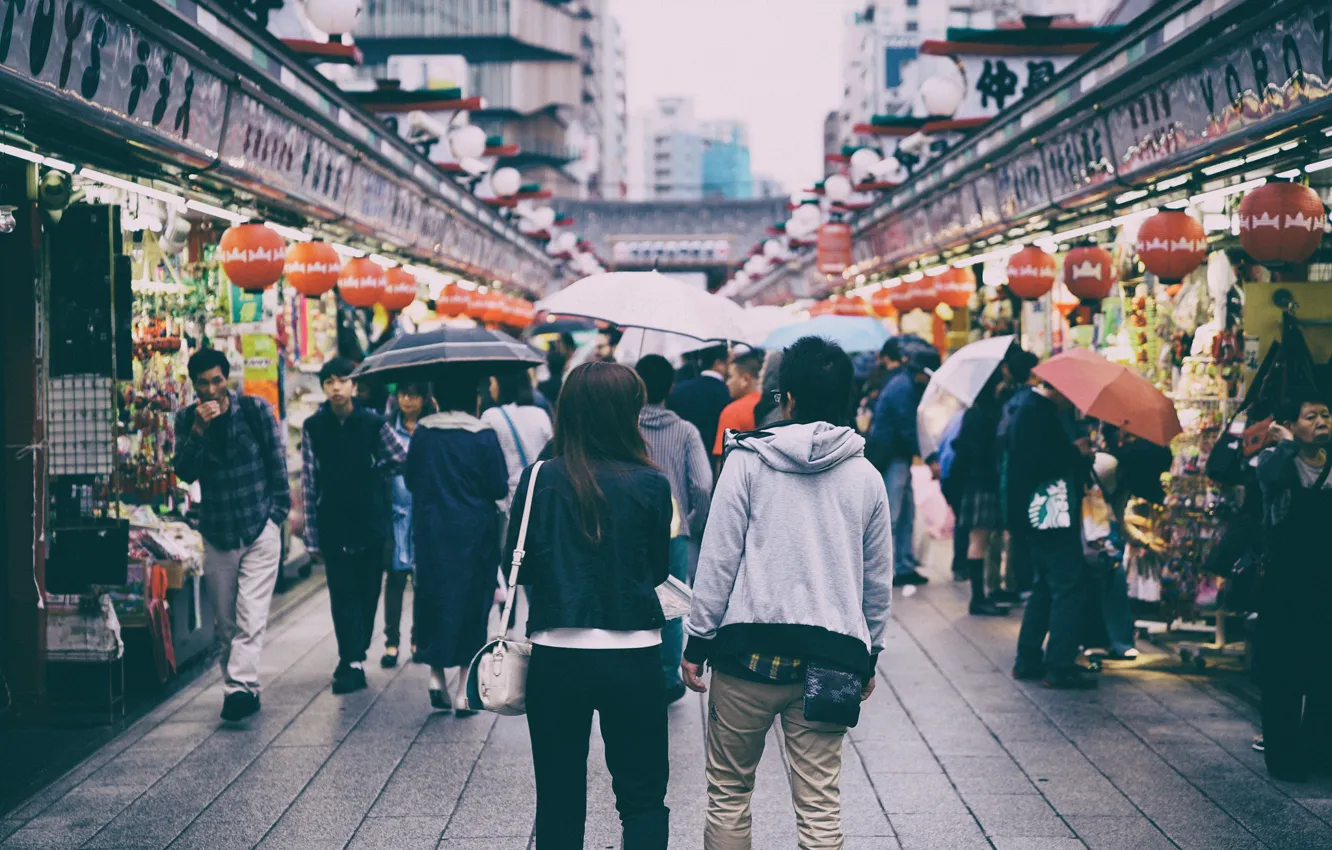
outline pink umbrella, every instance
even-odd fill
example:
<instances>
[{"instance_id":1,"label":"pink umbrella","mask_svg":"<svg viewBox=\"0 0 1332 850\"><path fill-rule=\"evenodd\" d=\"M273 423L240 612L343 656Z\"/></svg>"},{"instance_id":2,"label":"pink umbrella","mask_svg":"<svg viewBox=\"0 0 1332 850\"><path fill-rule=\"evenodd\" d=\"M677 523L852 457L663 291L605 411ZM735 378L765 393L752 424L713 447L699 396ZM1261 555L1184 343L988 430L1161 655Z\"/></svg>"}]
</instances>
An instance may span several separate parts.
<instances>
[{"instance_id":1,"label":"pink umbrella","mask_svg":"<svg viewBox=\"0 0 1332 850\"><path fill-rule=\"evenodd\" d=\"M1055 356L1036 367L1032 372L1064 395L1083 413L1161 446L1167 446L1182 430L1173 402L1148 381L1129 368L1112 362L1087 349L1073 349Z\"/></svg>"}]
</instances>

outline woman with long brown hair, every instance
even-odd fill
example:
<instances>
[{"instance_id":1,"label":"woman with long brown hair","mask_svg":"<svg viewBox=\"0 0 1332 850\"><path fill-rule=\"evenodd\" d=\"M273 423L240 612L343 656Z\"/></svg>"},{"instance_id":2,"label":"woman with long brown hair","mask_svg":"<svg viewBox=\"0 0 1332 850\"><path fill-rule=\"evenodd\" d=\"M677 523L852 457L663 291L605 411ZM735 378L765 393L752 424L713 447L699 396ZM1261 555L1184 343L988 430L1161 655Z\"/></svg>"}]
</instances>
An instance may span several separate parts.
<instances>
[{"instance_id":1,"label":"woman with long brown hair","mask_svg":"<svg viewBox=\"0 0 1332 850\"><path fill-rule=\"evenodd\" d=\"M669 482L648 460L638 418L647 398L643 383L633 370L613 363L595 362L575 368L566 379L557 405L554 458L539 469L519 582L529 588L531 603L528 628L533 648L528 674L526 702L537 790L536 842L540 850L578 850L583 847L586 810L586 766L593 713L597 711L623 830L624 850L666 850L669 812L664 803L668 778L667 704L662 692L659 649L664 618L654 588L668 578L672 507ZM531 480L531 468L524 473L512 502L521 512ZM506 562L516 546L521 517L510 517Z\"/></svg>"}]
</instances>

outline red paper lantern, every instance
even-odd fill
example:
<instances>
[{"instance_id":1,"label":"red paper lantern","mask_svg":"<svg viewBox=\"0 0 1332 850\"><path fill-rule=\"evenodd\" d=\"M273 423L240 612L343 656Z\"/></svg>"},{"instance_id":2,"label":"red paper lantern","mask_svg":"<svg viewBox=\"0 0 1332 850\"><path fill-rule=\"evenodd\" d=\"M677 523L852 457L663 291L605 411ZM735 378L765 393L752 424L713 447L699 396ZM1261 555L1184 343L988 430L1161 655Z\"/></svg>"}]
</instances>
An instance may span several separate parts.
<instances>
[{"instance_id":1,"label":"red paper lantern","mask_svg":"<svg viewBox=\"0 0 1332 850\"><path fill-rule=\"evenodd\" d=\"M809 314L811 318L820 316L833 314L835 309L835 297L817 302L809 308Z\"/></svg>"},{"instance_id":2,"label":"red paper lantern","mask_svg":"<svg viewBox=\"0 0 1332 850\"><path fill-rule=\"evenodd\" d=\"M1109 296L1117 279L1113 256L1106 249L1093 245L1072 248L1065 257L1063 275L1065 284L1072 295L1081 300L1100 300Z\"/></svg>"},{"instance_id":3,"label":"red paper lantern","mask_svg":"<svg viewBox=\"0 0 1332 850\"><path fill-rule=\"evenodd\" d=\"M973 270L969 267L963 268L951 268L936 278L936 291L939 301L954 309L965 308L970 302L971 298L975 291L977 282Z\"/></svg>"},{"instance_id":4,"label":"red paper lantern","mask_svg":"<svg viewBox=\"0 0 1332 850\"><path fill-rule=\"evenodd\" d=\"M927 276L913 285L914 308L928 312L933 312L940 302L938 291L938 276Z\"/></svg>"},{"instance_id":5,"label":"red paper lantern","mask_svg":"<svg viewBox=\"0 0 1332 850\"><path fill-rule=\"evenodd\" d=\"M284 267L284 274L288 283L301 294L308 297L317 297L333 289L337 283L342 264L340 257L332 246L324 241L295 242L287 252Z\"/></svg>"},{"instance_id":6,"label":"red paper lantern","mask_svg":"<svg viewBox=\"0 0 1332 850\"><path fill-rule=\"evenodd\" d=\"M1207 245L1205 233L1200 222L1183 211L1163 210L1148 218L1142 224L1136 241L1136 250L1145 267L1163 281L1177 282L1192 272L1205 260Z\"/></svg>"},{"instance_id":7,"label":"red paper lantern","mask_svg":"<svg viewBox=\"0 0 1332 850\"><path fill-rule=\"evenodd\" d=\"M354 258L347 261L344 265L338 281L338 291L345 302L353 307L364 308L372 307L382 298L387 281L386 272L382 267L367 258Z\"/></svg>"},{"instance_id":8,"label":"red paper lantern","mask_svg":"<svg viewBox=\"0 0 1332 850\"><path fill-rule=\"evenodd\" d=\"M872 294L870 301L870 308L873 314L881 318L895 318L899 313L893 298L894 288L883 287Z\"/></svg>"},{"instance_id":9,"label":"red paper lantern","mask_svg":"<svg viewBox=\"0 0 1332 850\"><path fill-rule=\"evenodd\" d=\"M859 296L842 296L834 299L834 314L839 316L864 317L869 315L869 308L865 300Z\"/></svg>"},{"instance_id":10,"label":"red paper lantern","mask_svg":"<svg viewBox=\"0 0 1332 850\"><path fill-rule=\"evenodd\" d=\"M1246 252L1258 263L1267 264L1289 263L1296 264L1306 262L1320 246L1326 217L1324 207L1317 192L1299 183L1276 182L1266 184L1250 192L1239 206L1239 239Z\"/></svg>"},{"instance_id":11,"label":"red paper lantern","mask_svg":"<svg viewBox=\"0 0 1332 850\"><path fill-rule=\"evenodd\" d=\"M515 328L522 329L529 327L535 318L536 312L535 307L532 303L521 297L511 297L509 325Z\"/></svg>"},{"instance_id":12,"label":"red paper lantern","mask_svg":"<svg viewBox=\"0 0 1332 850\"><path fill-rule=\"evenodd\" d=\"M442 288L436 300L436 311L438 315L452 318L462 316L466 314L469 300L468 291L461 288L455 283L449 283Z\"/></svg>"},{"instance_id":13,"label":"red paper lantern","mask_svg":"<svg viewBox=\"0 0 1332 850\"><path fill-rule=\"evenodd\" d=\"M910 285L898 282L898 285L882 290L887 292L887 299L899 315L903 315L911 311L911 302Z\"/></svg>"},{"instance_id":14,"label":"red paper lantern","mask_svg":"<svg viewBox=\"0 0 1332 850\"><path fill-rule=\"evenodd\" d=\"M505 320L505 296L497 291L492 290L483 297L479 310L478 320L488 325L499 325Z\"/></svg>"},{"instance_id":15,"label":"red paper lantern","mask_svg":"<svg viewBox=\"0 0 1332 850\"><path fill-rule=\"evenodd\" d=\"M219 246L219 259L229 280L238 287L247 291L259 291L267 288L277 281L282 274L286 256L286 241L276 231L260 223L248 223L230 226L222 235Z\"/></svg>"},{"instance_id":16,"label":"red paper lantern","mask_svg":"<svg viewBox=\"0 0 1332 850\"><path fill-rule=\"evenodd\" d=\"M1013 295L1026 300L1036 300L1048 293L1054 287L1056 266L1054 257L1034 245L1030 245L1023 248L1011 257L1007 266L1008 286Z\"/></svg>"},{"instance_id":17,"label":"red paper lantern","mask_svg":"<svg viewBox=\"0 0 1332 850\"><path fill-rule=\"evenodd\" d=\"M378 302L388 311L393 312L401 311L413 303L416 299L418 289L415 277L406 269L400 266L396 266L387 270L384 290Z\"/></svg>"}]
</instances>

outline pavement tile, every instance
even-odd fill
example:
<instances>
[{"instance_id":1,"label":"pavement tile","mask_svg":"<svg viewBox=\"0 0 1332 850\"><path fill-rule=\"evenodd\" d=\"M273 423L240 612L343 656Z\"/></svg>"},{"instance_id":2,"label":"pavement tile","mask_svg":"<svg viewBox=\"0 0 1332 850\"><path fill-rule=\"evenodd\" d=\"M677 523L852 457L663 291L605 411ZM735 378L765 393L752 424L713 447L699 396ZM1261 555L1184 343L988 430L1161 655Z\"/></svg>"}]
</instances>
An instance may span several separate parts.
<instances>
[{"instance_id":1,"label":"pavement tile","mask_svg":"<svg viewBox=\"0 0 1332 850\"><path fill-rule=\"evenodd\" d=\"M991 845L973 818L967 815L907 814L892 814L889 818L903 850L991 850Z\"/></svg>"},{"instance_id":2,"label":"pavement tile","mask_svg":"<svg viewBox=\"0 0 1332 850\"><path fill-rule=\"evenodd\" d=\"M1081 841L1075 838L1009 837L991 837L995 850L1086 850L1086 845Z\"/></svg>"},{"instance_id":3,"label":"pavement tile","mask_svg":"<svg viewBox=\"0 0 1332 850\"><path fill-rule=\"evenodd\" d=\"M949 778L965 798L969 794L1034 794L1038 792L1031 780L1010 756L995 757L945 756L943 762Z\"/></svg>"},{"instance_id":4,"label":"pavement tile","mask_svg":"<svg viewBox=\"0 0 1332 850\"><path fill-rule=\"evenodd\" d=\"M965 801L987 836L1034 838L1072 838L1072 833L1045 799L1035 795L973 794L966 796Z\"/></svg>"},{"instance_id":5,"label":"pavement tile","mask_svg":"<svg viewBox=\"0 0 1332 850\"><path fill-rule=\"evenodd\" d=\"M348 850L433 850L438 846L447 823L447 817L415 817L366 817L348 846Z\"/></svg>"},{"instance_id":6,"label":"pavement tile","mask_svg":"<svg viewBox=\"0 0 1332 850\"><path fill-rule=\"evenodd\" d=\"M873 774L871 778L884 810L891 815L928 813L964 815L966 810L961 798L946 776L940 775Z\"/></svg>"},{"instance_id":7,"label":"pavement tile","mask_svg":"<svg viewBox=\"0 0 1332 850\"><path fill-rule=\"evenodd\" d=\"M1074 814L1067 817L1068 823L1090 850L1173 850L1176 846L1150 821L1142 816L1101 816Z\"/></svg>"}]
</instances>

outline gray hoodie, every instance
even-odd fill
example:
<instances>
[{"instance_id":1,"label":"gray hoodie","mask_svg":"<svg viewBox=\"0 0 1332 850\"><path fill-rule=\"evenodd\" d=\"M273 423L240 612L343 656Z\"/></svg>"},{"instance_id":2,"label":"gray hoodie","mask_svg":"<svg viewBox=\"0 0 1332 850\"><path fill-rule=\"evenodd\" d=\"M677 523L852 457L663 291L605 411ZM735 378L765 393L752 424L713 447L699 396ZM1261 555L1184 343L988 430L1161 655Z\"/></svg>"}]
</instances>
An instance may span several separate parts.
<instances>
[{"instance_id":1,"label":"gray hoodie","mask_svg":"<svg viewBox=\"0 0 1332 850\"><path fill-rule=\"evenodd\" d=\"M891 599L893 556L888 502L882 477L864 457L864 440L851 429L821 423L780 425L736 439L715 491L693 591L693 606L685 624L690 643L684 656L695 664L723 653L733 657L752 652L795 655L872 674L874 660L884 644Z\"/></svg>"},{"instance_id":2,"label":"gray hoodie","mask_svg":"<svg viewBox=\"0 0 1332 850\"><path fill-rule=\"evenodd\" d=\"M664 472L670 483L672 494L682 519L680 536L698 538L702 534L708 515L712 483L712 472L708 453L702 442L698 429L661 405L646 405L640 415L640 427L647 446L649 459Z\"/></svg>"}]
</instances>

